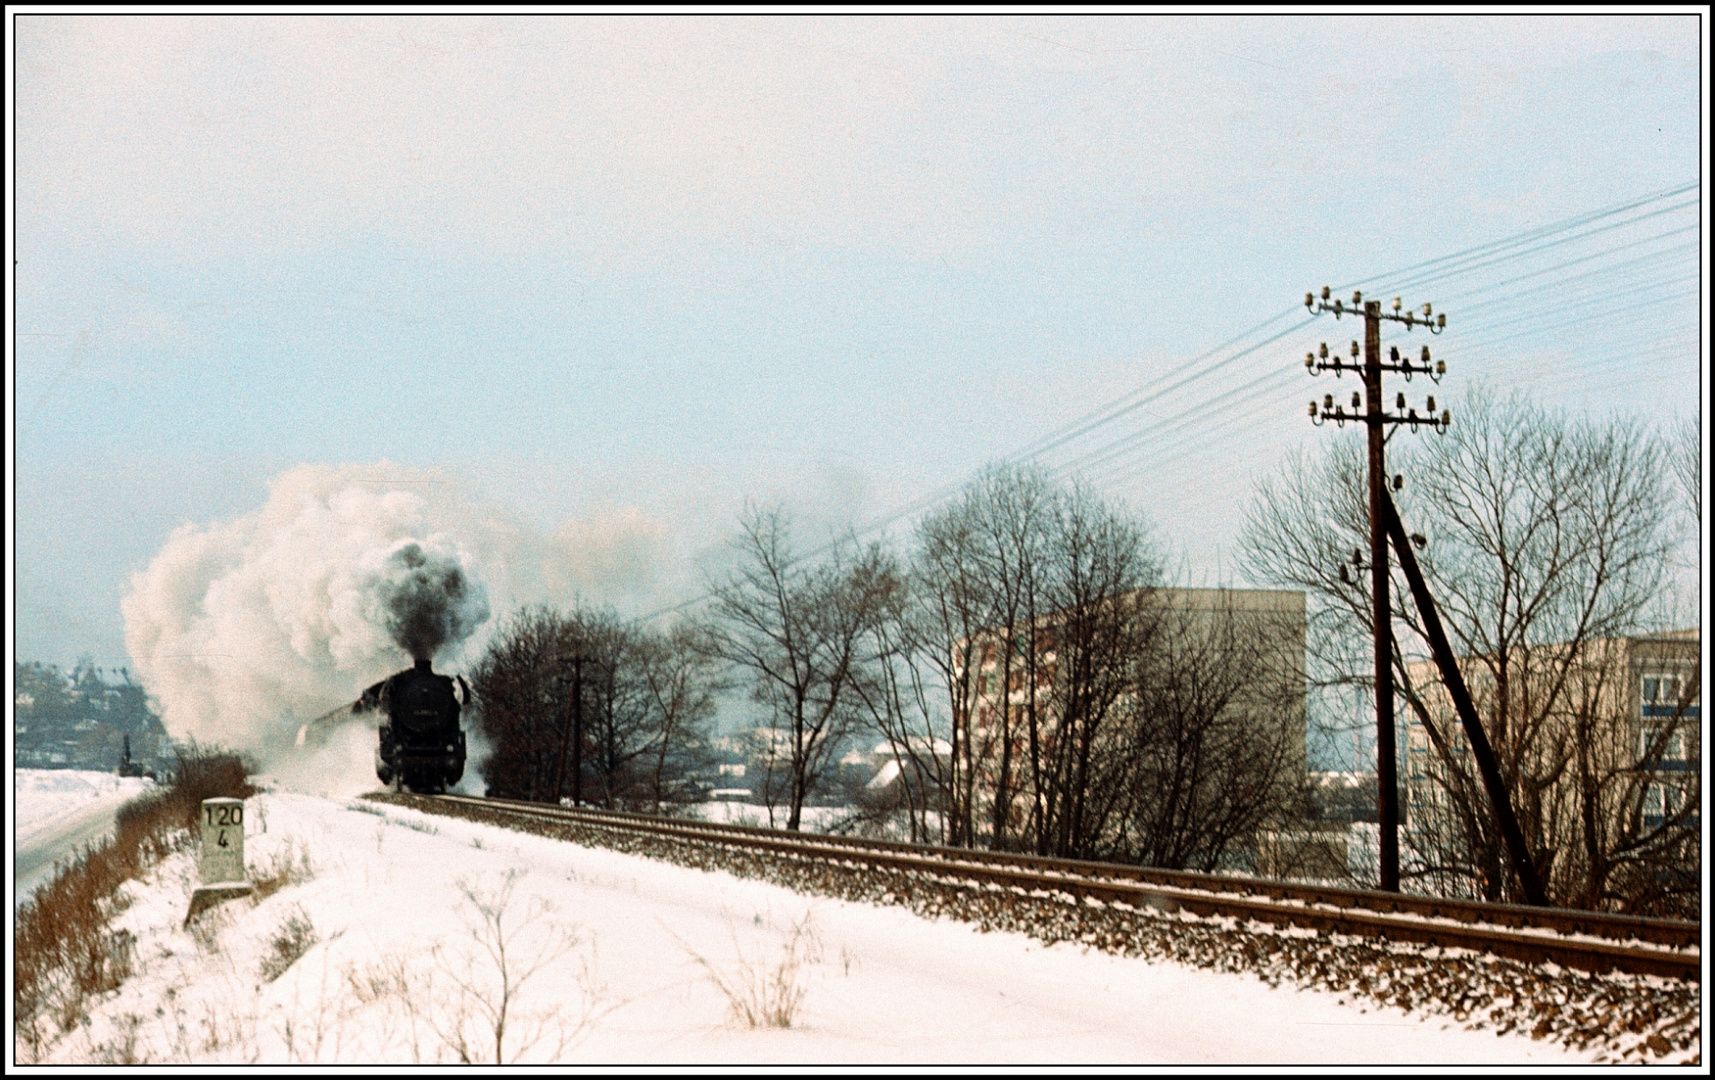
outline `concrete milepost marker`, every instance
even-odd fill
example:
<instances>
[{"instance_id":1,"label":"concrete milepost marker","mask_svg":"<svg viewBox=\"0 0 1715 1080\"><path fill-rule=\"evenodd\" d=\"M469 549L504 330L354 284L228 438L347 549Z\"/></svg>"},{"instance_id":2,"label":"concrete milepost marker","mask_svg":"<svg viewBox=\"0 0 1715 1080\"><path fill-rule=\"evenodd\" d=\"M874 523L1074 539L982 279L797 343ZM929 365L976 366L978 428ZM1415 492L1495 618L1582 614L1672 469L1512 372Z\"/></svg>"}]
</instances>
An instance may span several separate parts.
<instances>
[{"instance_id":1,"label":"concrete milepost marker","mask_svg":"<svg viewBox=\"0 0 1715 1080\"><path fill-rule=\"evenodd\" d=\"M221 901L247 895L253 890L247 879L244 855L244 800L233 798L212 798L203 801L200 817L201 839L200 868L200 885L193 893L186 925L200 912Z\"/></svg>"},{"instance_id":2,"label":"concrete milepost marker","mask_svg":"<svg viewBox=\"0 0 1715 1080\"><path fill-rule=\"evenodd\" d=\"M202 843L201 847L200 880L205 885L237 883L245 881L243 801L235 798L214 798L203 801L201 819Z\"/></svg>"}]
</instances>

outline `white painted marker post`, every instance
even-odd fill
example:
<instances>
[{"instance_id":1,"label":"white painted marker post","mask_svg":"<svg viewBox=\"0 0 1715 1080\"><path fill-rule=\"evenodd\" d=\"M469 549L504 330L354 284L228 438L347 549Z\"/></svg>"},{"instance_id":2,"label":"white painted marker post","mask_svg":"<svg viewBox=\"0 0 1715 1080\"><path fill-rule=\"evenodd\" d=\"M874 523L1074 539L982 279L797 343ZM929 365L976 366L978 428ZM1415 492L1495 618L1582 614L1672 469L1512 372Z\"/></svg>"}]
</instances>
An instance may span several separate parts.
<instances>
[{"instance_id":1,"label":"white painted marker post","mask_svg":"<svg viewBox=\"0 0 1715 1080\"><path fill-rule=\"evenodd\" d=\"M244 806L242 800L233 798L211 798L203 801L200 818L201 838L200 885L193 893L186 925L199 913L218 902L249 894L253 890L247 879L244 855Z\"/></svg>"},{"instance_id":2,"label":"white painted marker post","mask_svg":"<svg viewBox=\"0 0 1715 1080\"><path fill-rule=\"evenodd\" d=\"M200 881L205 885L234 883L245 881L243 801L235 798L212 798L203 801L201 819L202 840L200 866Z\"/></svg>"}]
</instances>

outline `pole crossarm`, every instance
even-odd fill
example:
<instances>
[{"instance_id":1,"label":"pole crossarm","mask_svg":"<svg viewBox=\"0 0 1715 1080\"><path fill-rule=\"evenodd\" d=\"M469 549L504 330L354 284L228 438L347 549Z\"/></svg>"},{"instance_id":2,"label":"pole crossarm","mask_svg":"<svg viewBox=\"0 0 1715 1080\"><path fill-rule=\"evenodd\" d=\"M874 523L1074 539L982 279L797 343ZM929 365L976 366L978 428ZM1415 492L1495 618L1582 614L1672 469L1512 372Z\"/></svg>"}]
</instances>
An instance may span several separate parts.
<instances>
[{"instance_id":1,"label":"pole crossarm","mask_svg":"<svg viewBox=\"0 0 1715 1080\"><path fill-rule=\"evenodd\" d=\"M1375 319L1400 322L1409 330L1421 325L1435 335L1444 331L1446 324L1446 314L1432 315L1432 304L1424 303L1420 314L1408 308L1403 308L1401 298L1395 296L1392 313L1382 311L1378 302L1370 302L1376 305ZM1350 308L1341 299L1331 298L1331 287L1324 286L1319 300L1313 292L1306 292L1305 305L1312 315L1331 313L1338 319L1347 314L1369 316L1360 292L1354 292Z\"/></svg>"}]
</instances>

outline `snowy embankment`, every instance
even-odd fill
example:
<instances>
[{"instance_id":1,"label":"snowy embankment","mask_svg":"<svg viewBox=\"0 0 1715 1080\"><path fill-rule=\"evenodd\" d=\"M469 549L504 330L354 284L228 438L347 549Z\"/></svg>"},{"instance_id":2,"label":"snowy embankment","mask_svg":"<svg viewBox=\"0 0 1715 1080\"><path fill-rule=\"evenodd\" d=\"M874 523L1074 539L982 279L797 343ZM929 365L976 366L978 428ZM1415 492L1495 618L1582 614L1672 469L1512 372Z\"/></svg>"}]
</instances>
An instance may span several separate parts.
<instances>
[{"instance_id":1,"label":"snowy embankment","mask_svg":"<svg viewBox=\"0 0 1715 1080\"><path fill-rule=\"evenodd\" d=\"M49 879L56 862L74 857L87 845L98 842L112 833L115 812L124 802L142 792L152 781L92 771L18 769L13 772L14 908L26 901L34 888Z\"/></svg>"},{"instance_id":2,"label":"snowy embankment","mask_svg":"<svg viewBox=\"0 0 1715 1080\"><path fill-rule=\"evenodd\" d=\"M389 806L272 792L251 799L247 846L251 872L278 887L260 902L233 901L182 927L196 869L190 854L173 856L124 890L130 902L115 924L135 938L133 977L91 1009L91 1022L48 1048L46 1061L217 1063L506 1061L652 1064L750 1062L1568 1064L1595 1060L1553 1042L1465 1029L1446 1018L1343 1002L1332 993L1268 986L1256 978L1060 945L886 907L799 894L779 886ZM505 1002L504 1032L493 1021Z\"/></svg>"}]
</instances>

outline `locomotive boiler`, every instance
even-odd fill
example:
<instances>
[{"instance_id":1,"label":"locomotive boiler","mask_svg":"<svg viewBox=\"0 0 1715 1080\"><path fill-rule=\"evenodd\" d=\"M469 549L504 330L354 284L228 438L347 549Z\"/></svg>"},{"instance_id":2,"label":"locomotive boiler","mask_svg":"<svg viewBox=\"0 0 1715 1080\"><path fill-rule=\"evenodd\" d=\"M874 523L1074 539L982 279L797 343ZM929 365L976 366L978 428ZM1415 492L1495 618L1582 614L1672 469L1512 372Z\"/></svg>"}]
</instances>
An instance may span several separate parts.
<instances>
[{"instance_id":1,"label":"locomotive boiler","mask_svg":"<svg viewBox=\"0 0 1715 1080\"><path fill-rule=\"evenodd\" d=\"M398 790L438 794L461 779L466 759L465 735L460 726L461 709L470 701L470 689L462 677L451 677L433 672L428 659L418 659L413 666L369 687L351 707L353 714L374 711L380 713L375 764L378 779Z\"/></svg>"}]
</instances>

